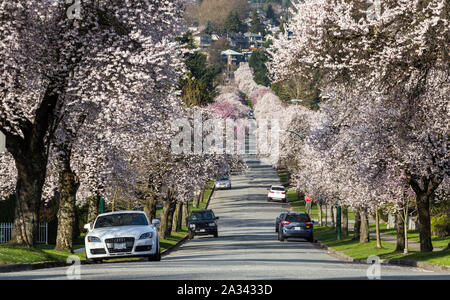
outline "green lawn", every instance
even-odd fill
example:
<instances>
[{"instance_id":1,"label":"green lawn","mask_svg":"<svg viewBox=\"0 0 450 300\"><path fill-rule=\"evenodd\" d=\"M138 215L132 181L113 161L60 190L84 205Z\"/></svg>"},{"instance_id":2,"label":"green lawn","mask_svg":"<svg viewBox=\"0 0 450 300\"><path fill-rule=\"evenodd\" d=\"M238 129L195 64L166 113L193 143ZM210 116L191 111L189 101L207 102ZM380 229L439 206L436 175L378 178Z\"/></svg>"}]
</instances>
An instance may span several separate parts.
<instances>
[{"instance_id":1,"label":"green lawn","mask_svg":"<svg viewBox=\"0 0 450 300\"><path fill-rule=\"evenodd\" d=\"M315 226L314 231L315 238L330 247L351 257L358 259L365 259L372 255L376 255L383 259L408 259L438 264L450 266L450 250L438 251L430 253L422 253L409 249L409 255L404 255L403 253L395 252L395 244L388 242L382 242L382 249L376 248L376 240L372 239L369 243L361 244L357 241L352 241L353 232L350 232L349 237L344 237L337 241L335 228ZM296 212L305 212L305 204L303 199L298 199L297 192L293 189L287 191L288 200L292 206L292 210ZM434 247L446 248L450 241L450 237L440 238L433 236L432 241ZM382 233L396 235L396 229L387 229L387 224L380 224L380 230ZM278 173L280 177L280 181L284 184L288 182L288 175L286 170L279 169ZM419 234L417 230L410 230L408 239L419 242ZM318 210L317 205L313 204L311 210L311 217L318 220ZM354 220L354 212L349 210L349 220ZM370 223L370 230L375 231L375 224Z\"/></svg>"},{"instance_id":2,"label":"green lawn","mask_svg":"<svg viewBox=\"0 0 450 300\"><path fill-rule=\"evenodd\" d=\"M314 229L315 238L335 250L357 259L366 259L373 254L383 259L407 259L420 261L450 266L450 250L439 251L430 253L422 253L409 249L409 254L405 255L399 252L395 252L395 245L396 244L382 241L382 248L378 249L376 246L376 240L373 239L368 243L361 244L357 241L352 240L353 233L352 231L348 237L342 237L340 241L336 239L336 232L334 228L328 227L322 227L316 226Z\"/></svg>"},{"instance_id":3,"label":"green lawn","mask_svg":"<svg viewBox=\"0 0 450 300\"><path fill-rule=\"evenodd\" d=\"M54 245L40 245L35 248L30 248L19 246L14 246L7 244L0 244L0 264L15 264L24 263L47 262L57 262L66 261L69 256L74 255L68 252L59 252L54 250ZM82 259L85 259L85 253L79 253L75 255L76 255Z\"/></svg>"},{"instance_id":4,"label":"green lawn","mask_svg":"<svg viewBox=\"0 0 450 300\"><path fill-rule=\"evenodd\" d=\"M432 243L433 247L440 248L446 248L447 246L450 242L450 237L442 237L432 236ZM408 230L408 239L415 242L420 243L419 232L418 230ZM380 232L386 234L395 235L396 237L397 233L395 228L387 229L387 224L380 224ZM370 228L374 231L375 229L375 224L370 224Z\"/></svg>"}]
</instances>

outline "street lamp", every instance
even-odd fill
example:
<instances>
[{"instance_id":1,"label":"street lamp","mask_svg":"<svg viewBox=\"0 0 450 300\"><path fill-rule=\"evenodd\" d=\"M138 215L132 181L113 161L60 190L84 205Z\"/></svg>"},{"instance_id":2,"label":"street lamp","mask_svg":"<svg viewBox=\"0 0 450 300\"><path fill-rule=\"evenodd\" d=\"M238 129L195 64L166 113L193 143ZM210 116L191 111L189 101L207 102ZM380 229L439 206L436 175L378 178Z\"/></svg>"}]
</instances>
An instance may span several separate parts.
<instances>
[{"instance_id":1,"label":"street lamp","mask_svg":"<svg viewBox=\"0 0 450 300\"><path fill-rule=\"evenodd\" d=\"M340 203L339 190L338 188L337 195L337 205L336 209L337 209L336 214L337 222L336 220L337 232L337 240L340 240L341 238L341 208Z\"/></svg>"}]
</instances>

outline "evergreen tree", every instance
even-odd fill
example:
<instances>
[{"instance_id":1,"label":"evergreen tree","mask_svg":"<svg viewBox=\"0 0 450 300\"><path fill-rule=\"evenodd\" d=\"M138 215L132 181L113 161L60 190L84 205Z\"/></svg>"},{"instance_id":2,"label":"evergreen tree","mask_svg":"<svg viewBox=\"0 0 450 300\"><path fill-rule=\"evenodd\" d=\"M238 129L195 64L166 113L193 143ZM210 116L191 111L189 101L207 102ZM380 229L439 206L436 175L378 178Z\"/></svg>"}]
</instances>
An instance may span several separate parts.
<instances>
[{"instance_id":1,"label":"evergreen tree","mask_svg":"<svg viewBox=\"0 0 450 300\"><path fill-rule=\"evenodd\" d=\"M223 28L223 32L230 34L237 33L242 31L245 25L242 23L237 12L238 11L234 11L230 12L224 23Z\"/></svg>"},{"instance_id":2,"label":"evergreen tree","mask_svg":"<svg viewBox=\"0 0 450 300\"><path fill-rule=\"evenodd\" d=\"M267 56L263 50L259 50L253 52L249 60L249 66L253 69L254 73L254 81L258 84L262 85L267 86L270 84L270 80L267 76L268 70L265 64L268 60Z\"/></svg>"},{"instance_id":3,"label":"evergreen tree","mask_svg":"<svg viewBox=\"0 0 450 300\"><path fill-rule=\"evenodd\" d=\"M269 20L270 19L274 20L275 18L275 13L271 4L269 4L266 11L266 16Z\"/></svg>"},{"instance_id":4,"label":"evergreen tree","mask_svg":"<svg viewBox=\"0 0 450 300\"><path fill-rule=\"evenodd\" d=\"M206 34L211 35L213 33L213 29L212 24L210 20L207 20L205 24L205 28L203 32Z\"/></svg>"},{"instance_id":5,"label":"evergreen tree","mask_svg":"<svg viewBox=\"0 0 450 300\"><path fill-rule=\"evenodd\" d=\"M249 31L256 34L260 34L265 35L265 29L258 15L256 10L253 10L251 24Z\"/></svg>"}]
</instances>

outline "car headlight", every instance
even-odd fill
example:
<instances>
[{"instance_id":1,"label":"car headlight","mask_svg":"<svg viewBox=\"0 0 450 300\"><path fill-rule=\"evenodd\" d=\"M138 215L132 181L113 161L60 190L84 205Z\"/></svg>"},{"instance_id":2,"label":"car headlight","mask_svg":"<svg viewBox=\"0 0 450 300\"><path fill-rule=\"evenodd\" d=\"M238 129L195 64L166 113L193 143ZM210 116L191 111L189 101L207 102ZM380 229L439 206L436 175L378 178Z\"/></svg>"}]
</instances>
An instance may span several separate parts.
<instances>
[{"instance_id":1,"label":"car headlight","mask_svg":"<svg viewBox=\"0 0 450 300\"><path fill-rule=\"evenodd\" d=\"M191 228L195 228L195 224L190 224L189 227Z\"/></svg>"},{"instance_id":2,"label":"car headlight","mask_svg":"<svg viewBox=\"0 0 450 300\"><path fill-rule=\"evenodd\" d=\"M100 238L93 236L88 236L87 239L89 243L99 243L101 242Z\"/></svg>"},{"instance_id":3,"label":"car headlight","mask_svg":"<svg viewBox=\"0 0 450 300\"><path fill-rule=\"evenodd\" d=\"M141 239L139 240L151 238L153 237L153 233L152 232L148 232L143 234L142 234L139 239Z\"/></svg>"},{"instance_id":4,"label":"car headlight","mask_svg":"<svg viewBox=\"0 0 450 300\"><path fill-rule=\"evenodd\" d=\"M216 224L214 223L209 223L208 225L211 227L216 226Z\"/></svg>"}]
</instances>

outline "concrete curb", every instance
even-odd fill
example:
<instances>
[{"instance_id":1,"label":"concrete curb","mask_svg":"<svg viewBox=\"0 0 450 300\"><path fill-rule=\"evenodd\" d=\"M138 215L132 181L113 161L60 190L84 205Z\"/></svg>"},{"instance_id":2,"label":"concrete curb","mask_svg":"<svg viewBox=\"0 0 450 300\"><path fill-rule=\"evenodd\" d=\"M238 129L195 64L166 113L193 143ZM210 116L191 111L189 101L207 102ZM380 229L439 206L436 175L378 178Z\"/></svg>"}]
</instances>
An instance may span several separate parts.
<instances>
[{"instance_id":1,"label":"concrete curb","mask_svg":"<svg viewBox=\"0 0 450 300\"><path fill-rule=\"evenodd\" d=\"M385 260L380 260L381 265L391 265L407 267L412 267L419 268L430 271L439 272L450 272L450 267L448 266L440 265L431 263L412 260L404 259L390 259ZM321 242L316 240L314 244L317 248L323 249L327 251L331 255L344 261L352 263L367 264L367 261L363 259L356 259L334 249L329 247Z\"/></svg>"},{"instance_id":2,"label":"concrete curb","mask_svg":"<svg viewBox=\"0 0 450 300\"><path fill-rule=\"evenodd\" d=\"M69 265L65 262L38 262L40 263L19 264L4 265L0 265L0 273L20 272L25 271L29 271L49 268L64 267Z\"/></svg>"}]
</instances>

